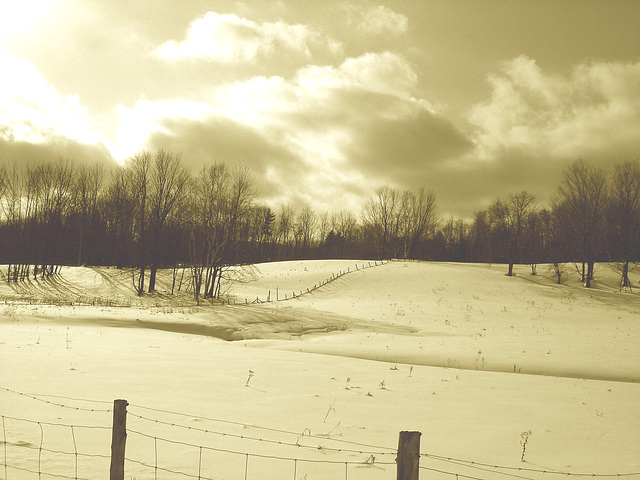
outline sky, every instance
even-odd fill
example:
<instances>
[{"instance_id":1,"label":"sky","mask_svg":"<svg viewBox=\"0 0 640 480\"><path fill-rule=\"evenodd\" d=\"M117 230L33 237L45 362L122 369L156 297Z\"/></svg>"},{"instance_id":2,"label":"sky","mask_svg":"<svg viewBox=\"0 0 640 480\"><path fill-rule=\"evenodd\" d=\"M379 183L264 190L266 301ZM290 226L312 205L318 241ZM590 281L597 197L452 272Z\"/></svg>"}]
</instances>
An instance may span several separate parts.
<instances>
[{"instance_id":1,"label":"sky","mask_svg":"<svg viewBox=\"0 0 640 480\"><path fill-rule=\"evenodd\" d=\"M383 1L301 0L294 1L160 0L0 0L0 162L64 158L117 164L144 150L164 149L180 154L195 175L202 166L216 161L251 167L260 201L275 208L311 206L316 212L358 211L376 187L434 190L442 217L470 218L498 198L527 189L546 207L569 163L580 158L609 171L615 163L640 159L640 2L633 0L407 0Z\"/></svg>"}]
</instances>

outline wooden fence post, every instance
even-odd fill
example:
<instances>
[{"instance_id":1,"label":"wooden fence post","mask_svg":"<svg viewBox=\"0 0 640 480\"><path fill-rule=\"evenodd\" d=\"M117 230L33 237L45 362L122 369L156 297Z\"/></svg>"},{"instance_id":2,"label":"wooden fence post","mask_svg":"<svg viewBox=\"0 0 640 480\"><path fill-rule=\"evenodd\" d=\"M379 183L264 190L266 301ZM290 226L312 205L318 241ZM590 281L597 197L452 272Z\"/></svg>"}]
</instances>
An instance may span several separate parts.
<instances>
[{"instance_id":1,"label":"wooden fence post","mask_svg":"<svg viewBox=\"0 0 640 480\"><path fill-rule=\"evenodd\" d=\"M128 402L125 400L114 400L112 435L111 456L110 473L110 480L124 480L125 445L126 441L126 419Z\"/></svg>"},{"instance_id":2,"label":"wooden fence post","mask_svg":"<svg viewBox=\"0 0 640 480\"><path fill-rule=\"evenodd\" d=\"M419 475L420 442L421 432L400 431L399 437L397 463L397 480L419 480Z\"/></svg>"}]
</instances>

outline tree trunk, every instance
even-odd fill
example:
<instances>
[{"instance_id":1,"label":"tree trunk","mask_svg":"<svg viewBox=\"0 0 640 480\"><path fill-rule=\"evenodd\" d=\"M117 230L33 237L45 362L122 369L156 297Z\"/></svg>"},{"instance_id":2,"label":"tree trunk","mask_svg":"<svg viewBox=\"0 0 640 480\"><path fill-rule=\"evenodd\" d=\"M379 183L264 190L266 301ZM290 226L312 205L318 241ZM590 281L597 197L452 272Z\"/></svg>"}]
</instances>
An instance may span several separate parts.
<instances>
[{"instance_id":1,"label":"tree trunk","mask_svg":"<svg viewBox=\"0 0 640 480\"><path fill-rule=\"evenodd\" d=\"M78 266L81 266L83 262L82 261L82 251L83 245L84 229L82 225L81 224L80 230L79 241L78 256L78 260L77 262Z\"/></svg>"},{"instance_id":2,"label":"tree trunk","mask_svg":"<svg viewBox=\"0 0 640 480\"><path fill-rule=\"evenodd\" d=\"M137 292L138 296L142 296L144 294L145 276L146 267L143 264L140 268L138 281L137 288Z\"/></svg>"},{"instance_id":3,"label":"tree trunk","mask_svg":"<svg viewBox=\"0 0 640 480\"><path fill-rule=\"evenodd\" d=\"M514 263L509 261L508 272L507 276L513 276L513 269Z\"/></svg>"},{"instance_id":4,"label":"tree trunk","mask_svg":"<svg viewBox=\"0 0 640 480\"><path fill-rule=\"evenodd\" d=\"M156 263L152 263L150 270L150 278L149 283L148 292L151 293L155 291L156 278L157 272L157 265Z\"/></svg>"},{"instance_id":5,"label":"tree trunk","mask_svg":"<svg viewBox=\"0 0 640 480\"><path fill-rule=\"evenodd\" d=\"M623 264L621 284L622 284L622 287L626 289L631 287L631 283L628 277L629 263L630 262L626 261Z\"/></svg>"}]
</instances>

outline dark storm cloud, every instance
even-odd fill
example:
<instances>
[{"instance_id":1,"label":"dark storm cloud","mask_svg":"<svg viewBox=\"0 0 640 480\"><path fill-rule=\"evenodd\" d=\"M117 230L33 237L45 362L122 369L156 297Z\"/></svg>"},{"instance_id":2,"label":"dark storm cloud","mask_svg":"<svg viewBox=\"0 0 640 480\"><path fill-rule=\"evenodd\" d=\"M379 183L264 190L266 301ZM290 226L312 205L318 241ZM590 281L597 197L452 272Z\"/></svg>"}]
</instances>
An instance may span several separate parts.
<instances>
[{"instance_id":1,"label":"dark storm cloud","mask_svg":"<svg viewBox=\"0 0 640 480\"><path fill-rule=\"evenodd\" d=\"M154 133L148 143L150 148L166 150L181 154L185 164L189 166L195 175L202 166L221 161L231 167L238 165L248 166L254 175L260 198L268 199L284 195L283 189L288 185L295 184L297 178L304 174L300 159L286 149L250 128L226 118L214 117L202 121L176 120L163 120L161 124L164 133ZM276 181L270 180L271 176Z\"/></svg>"},{"instance_id":2,"label":"dark storm cloud","mask_svg":"<svg viewBox=\"0 0 640 480\"><path fill-rule=\"evenodd\" d=\"M495 200L525 190L534 195L540 206L547 206L551 196L557 187L566 163L552 159L542 159L536 156L529 155L521 151L505 150L500 158L489 163L470 158L466 161L457 160L453 163L444 163L435 170L431 176L443 214L466 218L470 218L473 213L485 209Z\"/></svg>"},{"instance_id":3,"label":"dark storm cloud","mask_svg":"<svg viewBox=\"0 0 640 480\"><path fill-rule=\"evenodd\" d=\"M45 143L33 143L10 140L0 138L0 163L4 164L29 162L40 163L53 161L59 158L68 159L78 164L83 163L103 162L108 165L116 164L108 150L102 145L83 144L71 139L60 137L61 138L51 139Z\"/></svg>"},{"instance_id":4,"label":"dark storm cloud","mask_svg":"<svg viewBox=\"0 0 640 480\"><path fill-rule=\"evenodd\" d=\"M352 167L362 172L378 184L387 182L409 188L415 188L423 185L428 186L432 183L432 174L446 160L469 152L473 147L472 142L447 119L417 104L406 114L399 118L375 117L376 107L372 104L363 104L362 110L372 110L365 113L365 117L373 120L369 124L355 131L353 143L348 146L346 151Z\"/></svg>"}]
</instances>

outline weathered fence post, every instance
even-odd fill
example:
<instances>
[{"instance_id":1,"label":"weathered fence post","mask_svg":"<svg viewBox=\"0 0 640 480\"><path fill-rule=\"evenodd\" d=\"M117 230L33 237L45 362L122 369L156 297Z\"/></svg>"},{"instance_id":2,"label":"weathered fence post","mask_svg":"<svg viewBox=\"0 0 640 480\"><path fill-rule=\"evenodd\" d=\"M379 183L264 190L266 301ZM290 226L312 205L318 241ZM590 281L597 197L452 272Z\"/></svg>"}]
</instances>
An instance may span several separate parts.
<instances>
[{"instance_id":1,"label":"weathered fence post","mask_svg":"<svg viewBox=\"0 0 640 480\"><path fill-rule=\"evenodd\" d=\"M397 480L419 480L419 475L420 442L421 432L417 432L401 431L399 435L398 453L397 460Z\"/></svg>"},{"instance_id":2,"label":"weathered fence post","mask_svg":"<svg viewBox=\"0 0 640 480\"><path fill-rule=\"evenodd\" d=\"M114 400L112 435L111 456L110 475L110 480L124 480L125 445L126 441L126 419L128 402L125 400Z\"/></svg>"}]
</instances>

